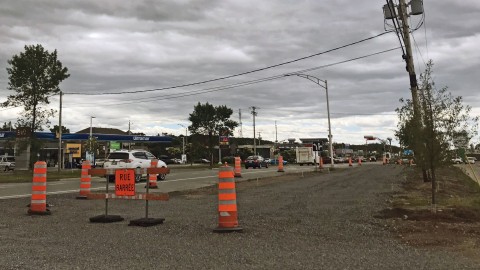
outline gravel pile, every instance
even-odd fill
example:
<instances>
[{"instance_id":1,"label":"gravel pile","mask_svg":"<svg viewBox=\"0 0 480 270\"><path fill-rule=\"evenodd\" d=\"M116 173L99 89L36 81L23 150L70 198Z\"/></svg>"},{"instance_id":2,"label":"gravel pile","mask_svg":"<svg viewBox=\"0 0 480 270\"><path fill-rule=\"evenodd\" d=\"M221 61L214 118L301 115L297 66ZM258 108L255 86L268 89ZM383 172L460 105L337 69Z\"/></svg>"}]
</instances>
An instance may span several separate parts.
<instances>
[{"instance_id":1,"label":"gravel pile","mask_svg":"<svg viewBox=\"0 0 480 270\"><path fill-rule=\"evenodd\" d=\"M207 191L172 195L169 201L151 201L149 209L149 217L166 219L164 224L151 227L128 226L130 220L145 217L145 201L109 200L109 214L121 215L126 221L107 224L90 223L88 218L105 213L105 202L100 200L75 200L76 194L48 196L52 216L27 216L29 199L1 200L0 241L0 269L7 269L479 269L479 265L469 259L444 251L417 249L400 244L383 228L382 221L372 218L377 212L386 207L385 202L393 184L402 181L402 170L398 167L372 165L303 177L291 175L271 180L238 184L239 225L244 229L242 233L217 234L211 231L217 226L217 199L216 192ZM263 181L275 182L264 186Z\"/></svg>"}]
</instances>

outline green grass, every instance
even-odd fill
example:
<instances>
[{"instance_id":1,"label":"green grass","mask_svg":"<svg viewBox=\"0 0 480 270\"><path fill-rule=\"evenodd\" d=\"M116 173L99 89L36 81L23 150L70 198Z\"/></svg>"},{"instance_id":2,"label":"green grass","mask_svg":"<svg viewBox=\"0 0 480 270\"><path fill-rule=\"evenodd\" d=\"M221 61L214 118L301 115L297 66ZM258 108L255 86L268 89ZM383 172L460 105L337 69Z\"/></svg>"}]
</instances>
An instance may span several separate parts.
<instances>
[{"instance_id":1,"label":"green grass","mask_svg":"<svg viewBox=\"0 0 480 270\"><path fill-rule=\"evenodd\" d=\"M23 171L25 170L19 170L11 172L0 172L0 183L17 183L32 182L33 178L33 171L31 170ZM72 178L80 178L81 170L75 169L71 170L62 170L61 172L55 171L47 171L47 181L58 181L59 179Z\"/></svg>"},{"instance_id":2,"label":"green grass","mask_svg":"<svg viewBox=\"0 0 480 270\"><path fill-rule=\"evenodd\" d=\"M480 211L480 186L463 172L463 171L455 167L440 168L437 173L437 180L439 185L439 189L436 194L436 202L439 207L464 207ZM422 208L429 207L431 203L431 183L423 183L421 175L417 170L416 172L408 174L408 179L406 185L406 190L397 195L392 202L393 206L400 207L414 208L418 207Z\"/></svg>"}]
</instances>

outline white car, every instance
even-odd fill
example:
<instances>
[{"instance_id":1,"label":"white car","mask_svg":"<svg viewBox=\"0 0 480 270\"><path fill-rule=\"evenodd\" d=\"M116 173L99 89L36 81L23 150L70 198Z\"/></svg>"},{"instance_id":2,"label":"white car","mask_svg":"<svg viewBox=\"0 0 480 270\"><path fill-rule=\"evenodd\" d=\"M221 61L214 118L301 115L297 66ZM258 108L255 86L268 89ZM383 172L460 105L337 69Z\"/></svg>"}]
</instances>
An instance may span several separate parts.
<instances>
[{"instance_id":1,"label":"white car","mask_svg":"<svg viewBox=\"0 0 480 270\"><path fill-rule=\"evenodd\" d=\"M16 169L15 168L15 157L13 156L0 156L0 169L2 169L2 167L4 171L8 171Z\"/></svg>"},{"instance_id":2,"label":"white car","mask_svg":"<svg viewBox=\"0 0 480 270\"><path fill-rule=\"evenodd\" d=\"M140 168L147 168L151 166L151 160L156 159L154 155L147 151L143 150L117 150L109 154L103 165L104 169L110 169L133 168L133 169ZM157 168L158 167L168 168L164 161L158 160ZM138 174L139 175L135 175L135 182L140 182L143 176L147 176ZM159 174L157 177L158 181L165 180L166 174ZM115 182L115 175L109 175L107 179L111 182Z\"/></svg>"},{"instance_id":3,"label":"white car","mask_svg":"<svg viewBox=\"0 0 480 270\"><path fill-rule=\"evenodd\" d=\"M457 157L457 158L452 159L451 162L455 164L459 164L463 163L463 160L462 159Z\"/></svg>"},{"instance_id":4,"label":"white car","mask_svg":"<svg viewBox=\"0 0 480 270\"><path fill-rule=\"evenodd\" d=\"M467 157L466 162L464 163L475 164L476 158L474 157Z\"/></svg>"}]
</instances>

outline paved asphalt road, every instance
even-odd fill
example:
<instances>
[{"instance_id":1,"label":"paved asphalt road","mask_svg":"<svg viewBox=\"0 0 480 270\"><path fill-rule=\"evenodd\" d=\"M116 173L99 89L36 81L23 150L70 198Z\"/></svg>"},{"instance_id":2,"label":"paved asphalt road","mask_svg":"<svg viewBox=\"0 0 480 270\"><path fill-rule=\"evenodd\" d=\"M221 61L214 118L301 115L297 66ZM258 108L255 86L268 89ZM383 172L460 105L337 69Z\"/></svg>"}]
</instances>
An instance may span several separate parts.
<instances>
[{"instance_id":1,"label":"paved asphalt road","mask_svg":"<svg viewBox=\"0 0 480 270\"><path fill-rule=\"evenodd\" d=\"M158 181L159 188L150 190L150 192L170 192L197 188L214 184L218 182L218 170L184 168L177 166L170 166L171 172L167 177L165 181ZM47 175L47 195L70 193L79 193L80 178L74 178L57 181L48 182L48 172ZM14 198L29 197L31 193L31 183L26 183L0 184L0 199L9 199ZM278 166L270 166L269 168L255 169L247 169L242 168L242 179L248 179L270 176L275 176L283 174L277 172ZM103 191L107 188L105 178L93 177L91 184L91 191ZM295 173L303 171L311 171L315 169L314 166L295 166L289 165L284 167L285 173ZM145 182L141 182L136 185L136 192L145 192ZM348 164L337 164L336 167L346 167ZM109 190L113 190L113 182L109 186ZM77 174L80 176L80 169Z\"/></svg>"},{"instance_id":2,"label":"paved asphalt road","mask_svg":"<svg viewBox=\"0 0 480 270\"><path fill-rule=\"evenodd\" d=\"M0 222L0 269L7 269L349 269L480 269L478 261L447 250L430 248L418 249L400 243L385 229L383 221L373 217L376 213L388 206L387 202L392 191L402 180L408 167L391 165L372 165L349 168L326 173L292 175L271 179L238 183L237 190L239 225L245 230L241 233L216 234L211 231L218 225L217 194L215 189L186 194L173 194L168 202L150 202L150 217L165 217L163 224L147 228L128 226L130 220L143 217L145 203L141 201L123 200L111 200L109 207L111 214L121 214L125 221L108 224L89 223L89 218L103 213L104 202L100 200L76 200L74 194L61 194L48 196L52 215L46 216L28 216L26 205L29 201L29 197L0 200L2 212Z\"/></svg>"}]
</instances>

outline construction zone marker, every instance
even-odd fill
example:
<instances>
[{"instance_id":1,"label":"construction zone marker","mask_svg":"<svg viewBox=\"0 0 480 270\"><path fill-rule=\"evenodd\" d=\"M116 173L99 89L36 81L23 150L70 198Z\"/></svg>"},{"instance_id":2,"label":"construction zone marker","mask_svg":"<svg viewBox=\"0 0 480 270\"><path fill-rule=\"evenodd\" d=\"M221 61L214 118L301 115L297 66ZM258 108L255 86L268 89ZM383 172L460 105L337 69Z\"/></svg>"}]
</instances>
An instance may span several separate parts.
<instances>
[{"instance_id":1,"label":"construction zone marker","mask_svg":"<svg viewBox=\"0 0 480 270\"><path fill-rule=\"evenodd\" d=\"M226 165L220 167L218 176L219 180L218 185L218 220L219 222L218 227L212 231L219 233L224 232L240 232L243 230L238 224L238 218L236 196L235 182L233 168Z\"/></svg>"},{"instance_id":2,"label":"construction zone marker","mask_svg":"<svg viewBox=\"0 0 480 270\"><path fill-rule=\"evenodd\" d=\"M109 199L145 200L145 218L142 218L130 221L129 226L138 226L147 227L163 223L164 218L149 218L148 207L148 202L151 200L165 201L169 200L169 194L159 193L149 194L149 185L146 185L146 193L135 193L135 175L148 173L148 175L167 174L170 172L169 168L148 167L150 168L124 169L90 169L88 174L99 176L115 175L115 193L109 193L109 180L106 181L106 193L91 193L87 195L88 199L105 199L105 214L89 218L91 223L108 223L122 221L125 219L118 215L108 215L108 205Z\"/></svg>"},{"instance_id":3,"label":"construction zone marker","mask_svg":"<svg viewBox=\"0 0 480 270\"><path fill-rule=\"evenodd\" d=\"M148 174L148 188L156 189L158 188L157 181L157 174ZM158 160L156 159L152 159L151 162L151 167L157 167L158 163Z\"/></svg>"},{"instance_id":4,"label":"construction zone marker","mask_svg":"<svg viewBox=\"0 0 480 270\"><path fill-rule=\"evenodd\" d=\"M235 157L235 162L234 173L234 177L242 177L241 172L241 158L239 157Z\"/></svg>"},{"instance_id":5,"label":"construction zone marker","mask_svg":"<svg viewBox=\"0 0 480 270\"><path fill-rule=\"evenodd\" d=\"M47 165L45 161L37 161L34 165L33 178L32 187L31 202L29 206L28 215L50 215L51 213L49 209L47 209L47 205L46 200L47 196L46 191L47 184L46 183Z\"/></svg>"},{"instance_id":6,"label":"construction zone marker","mask_svg":"<svg viewBox=\"0 0 480 270\"><path fill-rule=\"evenodd\" d=\"M284 171L283 156L279 156L278 159L279 165L278 163L278 168L277 172L286 172Z\"/></svg>"},{"instance_id":7,"label":"construction zone marker","mask_svg":"<svg viewBox=\"0 0 480 270\"><path fill-rule=\"evenodd\" d=\"M352 162L352 158L350 157L349 156L348 163L349 161L349 166L352 167L353 166Z\"/></svg>"},{"instance_id":8,"label":"construction zone marker","mask_svg":"<svg viewBox=\"0 0 480 270\"><path fill-rule=\"evenodd\" d=\"M79 195L75 198L80 199L87 199L87 195L90 194L91 190L91 176L89 175L89 171L91 167L90 161L86 160L82 162L81 176L80 183L80 190Z\"/></svg>"},{"instance_id":9,"label":"construction zone marker","mask_svg":"<svg viewBox=\"0 0 480 270\"><path fill-rule=\"evenodd\" d=\"M319 169L323 169L324 167L323 161L323 157L320 157L319 162Z\"/></svg>"},{"instance_id":10,"label":"construction zone marker","mask_svg":"<svg viewBox=\"0 0 480 270\"><path fill-rule=\"evenodd\" d=\"M362 164L362 162L361 157L358 157L358 166L361 166Z\"/></svg>"}]
</instances>

